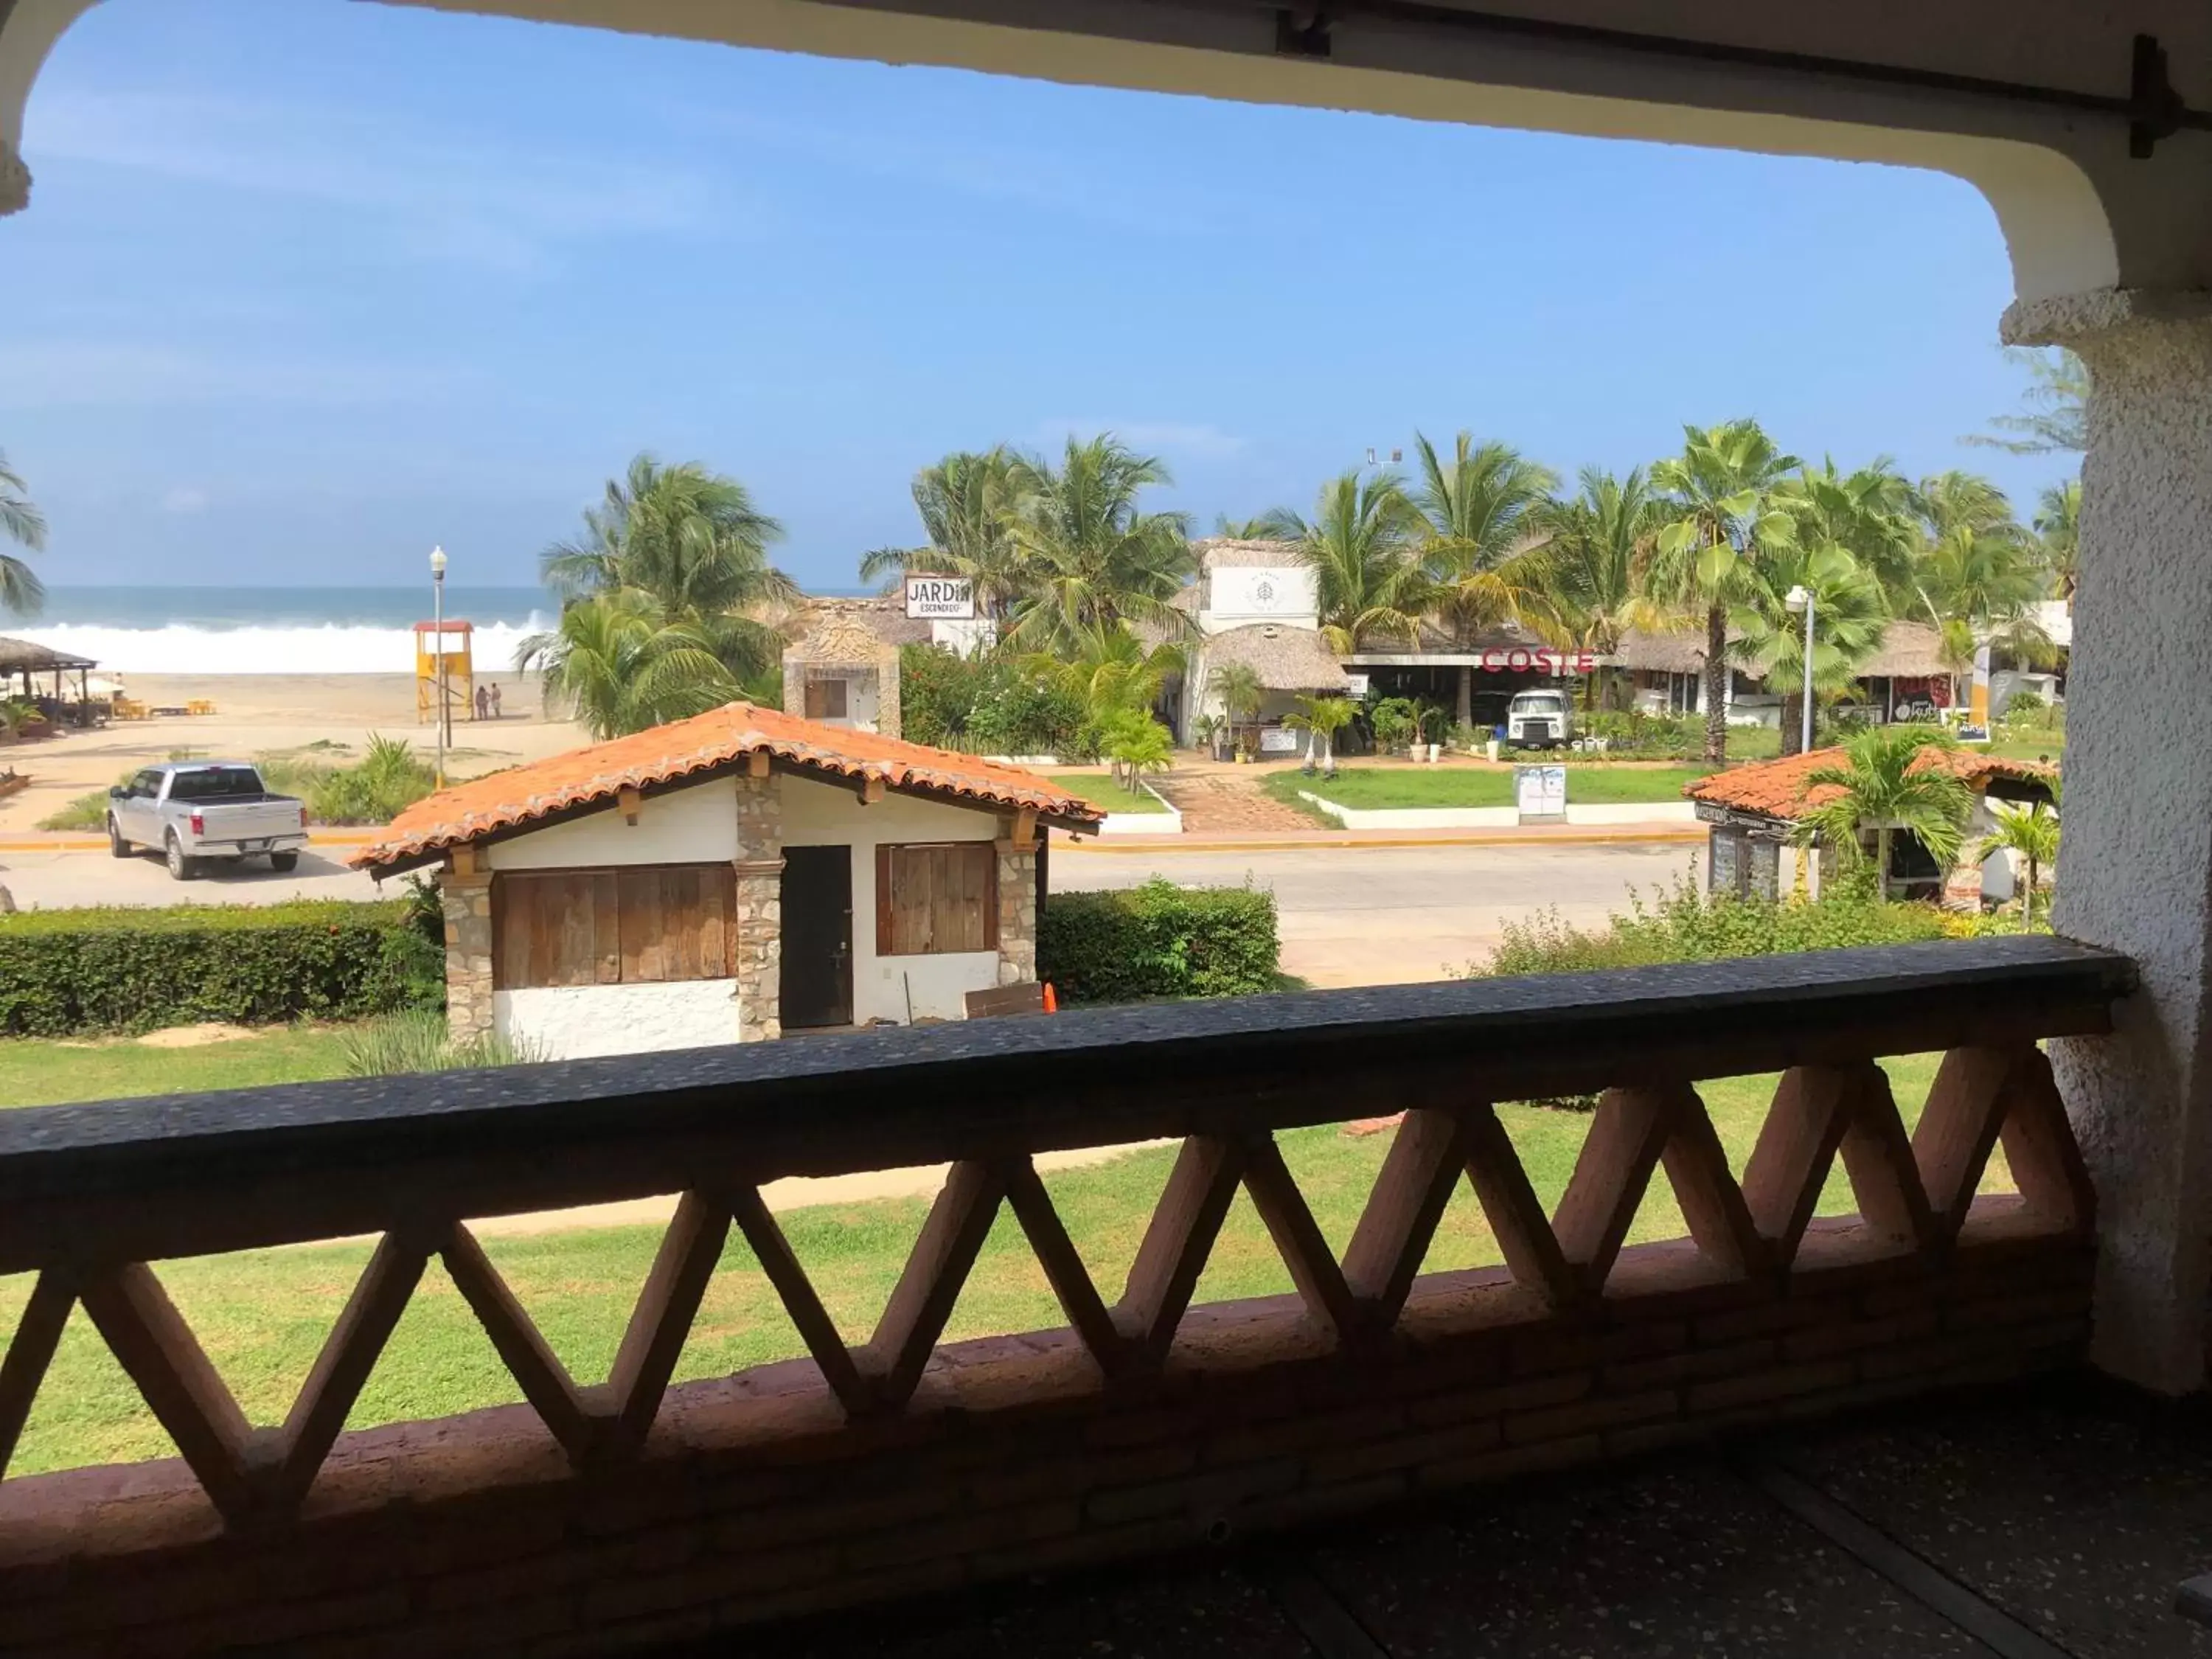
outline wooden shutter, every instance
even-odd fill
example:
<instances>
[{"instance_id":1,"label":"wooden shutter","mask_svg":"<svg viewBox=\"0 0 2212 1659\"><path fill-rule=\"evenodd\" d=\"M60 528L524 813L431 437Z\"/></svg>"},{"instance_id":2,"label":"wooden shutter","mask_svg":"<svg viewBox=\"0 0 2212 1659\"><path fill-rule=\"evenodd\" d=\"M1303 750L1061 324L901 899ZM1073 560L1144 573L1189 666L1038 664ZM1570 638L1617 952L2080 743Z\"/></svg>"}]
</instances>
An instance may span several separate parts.
<instances>
[{"instance_id":1,"label":"wooden shutter","mask_svg":"<svg viewBox=\"0 0 2212 1659\"><path fill-rule=\"evenodd\" d=\"M669 981L728 977L736 973L735 872L727 864L502 873L495 880L495 983L499 988Z\"/></svg>"},{"instance_id":2,"label":"wooden shutter","mask_svg":"<svg viewBox=\"0 0 2212 1659\"><path fill-rule=\"evenodd\" d=\"M878 955L885 956L996 951L998 945L997 863L995 845L988 842L878 847L877 862Z\"/></svg>"},{"instance_id":3,"label":"wooden shutter","mask_svg":"<svg viewBox=\"0 0 2212 1659\"><path fill-rule=\"evenodd\" d=\"M806 717L813 719L841 719L848 716L848 684L844 679L810 679L805 685L805 705Z\"/></svg>"},{"instance_id":4,"label":"wooden shutter","mask_svg":"<svg viewBox=\"0 0 2212 1659\"><path fill-rule=\"evenodd\" d=\"M613 873L592 870L501 874L495 882L495 985L499 988L570 986L617 982L621 977L618 943L618 899Z\"/></svg>"}]
</instances>

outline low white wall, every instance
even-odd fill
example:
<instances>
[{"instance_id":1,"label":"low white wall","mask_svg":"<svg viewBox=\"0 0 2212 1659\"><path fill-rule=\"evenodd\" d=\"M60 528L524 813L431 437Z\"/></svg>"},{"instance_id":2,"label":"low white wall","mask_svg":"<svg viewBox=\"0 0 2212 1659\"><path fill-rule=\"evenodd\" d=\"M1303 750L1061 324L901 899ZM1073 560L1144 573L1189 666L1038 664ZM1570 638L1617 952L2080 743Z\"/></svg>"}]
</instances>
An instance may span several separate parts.
<instances>
[{"instance_id":1,"label":"low white wall","mask_svg":"<svg viewBox=\"0 0 2212 1659\"><path fill-rule=\"evenodd\" d=\"M1152 787L1139 781L1139 787L1164 810L1156 812L1109 812L1097 833L1105 837L1150 836L1180 835L1183 830L1182 815Z\"/></svg>"},{"instance_id":2,"label":"low white wall","mask_svg":"<svg viewBox=\"0 0 2212 1659\"><path fill-rule=\"evenodd\" d=\"M1520 816L1516 807L1394 809L1349 809L1310 792L1299 791L1300 795L1351 830L1428 830L1508 828L1519 826ZM1565 819L1571 826L1695 821L1694 804L1687 801L1577 805L1570 801Z\"/></svg>"},{"instance_id":3,"label":"low white wall","mask_svg":"<svg viewBox=\"0 0 2212 1659\"><path fill-rule=\"evenodd\" d=\"M500 1034L530 1046L535 1058L563 1060L735 1043L739 1036L736 980L726 978L665 983L535 988L498 991L494 997L494 1024Z\"/></svg>"}]
</instances>

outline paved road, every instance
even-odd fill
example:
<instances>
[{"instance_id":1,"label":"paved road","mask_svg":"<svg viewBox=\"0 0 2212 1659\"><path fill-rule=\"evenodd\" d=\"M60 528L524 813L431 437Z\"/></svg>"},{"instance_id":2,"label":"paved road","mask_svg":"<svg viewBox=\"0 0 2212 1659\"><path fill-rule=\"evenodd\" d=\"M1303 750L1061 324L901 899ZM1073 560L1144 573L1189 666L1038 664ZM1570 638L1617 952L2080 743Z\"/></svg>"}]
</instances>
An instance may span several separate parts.
<instances>
[{"instance_id":1,"label":"paved road","mask_svg":"<svg viewBox=\"0 0 2212 1659\"><path fill-rule=\"evenodd\" d=\"M1601 923L1636 890L1664 886L1692 867L1693 846L1675 843L1291 850L1240 853L1054 852L1050 872L1054 890L1129 886L1158 874L1182 884L1238 884L1248 879L1276 893L1284 946L1283 968L1322 986L1416 982L1442 978L1487 955L1498 941L1502 921L1522 921L1554 906L1567 921L1583 925Z\"/></svg>"},{"instance_id":2,"label":"paved road","mask_svg":"<svg viewBox=\"0 0 2212 1659\"><path fill-rule=\"evenodd\" d=\"M1325 986L1419 981L1440 977L1486 955L1498 941L1501 920L1522 920L1554 905L1571 922L1598 923L1635 890L1663 885L1692 866L1692 847L1664 843L1264 850L1238 853L1176 851L1100 852L1054 848L1050 872L1054 890L1131 886L1158 873L1182 884L1239 884L1249 879L1275 892L1280 911L1285 969ZM14 853L0 855L0 878L19 906L48 908L96 904L264 903L295 896L369 897L377 890L368 878L343 868L337 848L308 849L295 872L279 877L260 861L215 868L201 881L178 884L150 854L117 863L102 852Z\"/></svg>"},{"instance_id":3,"label":"paved road","mask_svg":"<svg viewBox=\"0 0 2212 1659\"><path fill-rule=\"evenodd\" d=\"M0 854L0 879L20 908L59 908L95 905L164 905L179 903L268 903L295 897L366 898L376 896L376 886L365 876L346 869L341 861L348 848L309 847L292 872L278 876L264 859L210 866L203 878L184 884L172 880L160 859L148 852L118 862L102 851L9 852ZM386 885L388 895L400 890L394 882Z\"/></svg>"}]
</instances>

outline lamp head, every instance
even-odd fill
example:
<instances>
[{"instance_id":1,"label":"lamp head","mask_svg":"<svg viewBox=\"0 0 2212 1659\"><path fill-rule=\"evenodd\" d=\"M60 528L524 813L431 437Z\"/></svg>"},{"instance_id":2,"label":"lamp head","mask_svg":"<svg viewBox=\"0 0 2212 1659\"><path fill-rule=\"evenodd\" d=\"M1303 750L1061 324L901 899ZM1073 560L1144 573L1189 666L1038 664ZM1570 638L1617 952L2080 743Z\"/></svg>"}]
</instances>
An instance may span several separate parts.
<instances>
[{"instance_id":1,"label":"lamp head","mask_svg":"<svg viewBox=\"0 0 2212 1659\"><path fill-rule=\"evenodd\" d=\"M1793 586L1785 597L1785 607L1792 613L1803 613L1811 601L1811 596L1808 589L1802 585Z\"/></svg>"},{"instance_id":2,"label":"lamp head","mask_svg":"<svg viewBox=\"0 0 2212 1659\"><path fill-rule=\"evenodd\" d=\"M441 547L434 547L429 557L430 568L434 580L442 581L448 562L448 558Z\"/></svg>"}]
</instances>

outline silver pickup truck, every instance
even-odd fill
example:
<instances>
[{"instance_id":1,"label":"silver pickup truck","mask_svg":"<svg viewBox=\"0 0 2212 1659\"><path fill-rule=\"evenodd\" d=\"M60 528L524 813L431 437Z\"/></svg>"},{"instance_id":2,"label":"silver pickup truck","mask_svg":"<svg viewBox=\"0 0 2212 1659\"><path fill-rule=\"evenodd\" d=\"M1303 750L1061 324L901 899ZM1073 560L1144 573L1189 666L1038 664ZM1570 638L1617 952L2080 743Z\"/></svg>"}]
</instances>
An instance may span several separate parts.
<instances>
[{"instance_id":1,"label":"silver pickup truck","mask_svg":"<svg viewBox=\"0 0 2212 1659\"><path fill-rule=\"evenodd\" d=\"M249 763L231 762L179 762L144 769L110 791L106 824L112 856L128 858L140 846L160 849L173 879L193 880L209 859L236 860L265 854L274 871L291 872L307 840L305 805L298 799L270 793L257 769Z\"/></svg>"}]
</instances>

